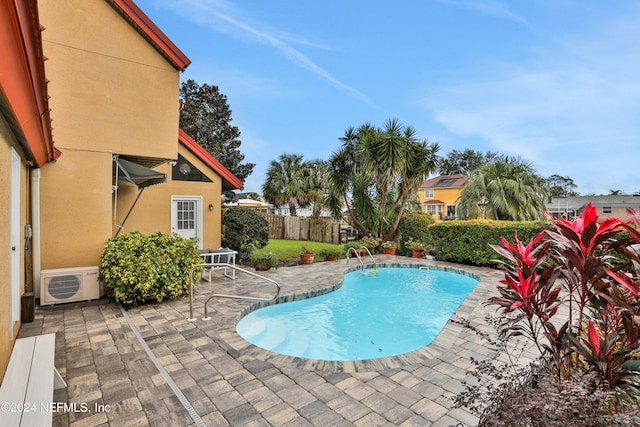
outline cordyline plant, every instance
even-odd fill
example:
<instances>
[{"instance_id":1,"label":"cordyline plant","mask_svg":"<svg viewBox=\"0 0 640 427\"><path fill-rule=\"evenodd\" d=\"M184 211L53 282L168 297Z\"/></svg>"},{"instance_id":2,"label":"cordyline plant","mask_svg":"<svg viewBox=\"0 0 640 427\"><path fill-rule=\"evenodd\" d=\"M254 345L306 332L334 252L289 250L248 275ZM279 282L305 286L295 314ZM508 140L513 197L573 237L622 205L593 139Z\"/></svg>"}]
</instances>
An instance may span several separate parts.
<instances>
[{"instance_id":1,"label":"cordyline plant","mask_svg":"<svg viewBox=\"0 0 640 427\"><path fill-rule=\"evenodd\" d=\"M626 401L635 401L640 395L640 357L638 350L640 343L640 258L637 247L640 243L640 216L630 209L629 214L635 226L615 218L608 218L599 223L595 209L590 203L582 215L573 221L548 217L552 221L553 229L542 232L525 245L515 236L515 246L502 237L502 246L491 245L507 261L500 261L505 271L505 277L498 288L501 296L491 298L488 303L499 305L499 311L519 314L507 329L510 336L525 336L531 339L540 351L548 369L561 381L578 380L595 390L611 390ZM563 314L558 314L561 306L568 308L568 318Z\"/></svg>"}]
</instances>

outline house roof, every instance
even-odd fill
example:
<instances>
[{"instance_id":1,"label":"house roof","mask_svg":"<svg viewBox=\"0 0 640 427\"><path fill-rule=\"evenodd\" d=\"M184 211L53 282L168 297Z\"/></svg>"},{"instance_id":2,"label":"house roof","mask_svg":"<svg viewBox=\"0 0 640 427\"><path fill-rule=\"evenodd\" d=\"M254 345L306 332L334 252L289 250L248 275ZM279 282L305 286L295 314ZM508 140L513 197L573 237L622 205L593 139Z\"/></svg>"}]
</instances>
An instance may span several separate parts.
<instances>
[{"instance_id":1,"label":"house roof","mask_svg":"<svg viewBox=\"0 0 640 427\"><path fill-rule=\"evenodd\" d=\"M39 23L37 4L35 0L0 2L0 56L2 65L0 75L0 115L4 116L18 141L30 159L40 167L53 158L54 152L51 123L49 112L47 85L44 68L44 56L42 50L41 33L43 29Z\"/></svg>"},{"instance_id":2,"label":"house roof","mask_svg":"<svg viewBox=\"0 0 640 427\"><path fill-rule=\"evenodd\" d=\"M443 188L458 188L463 186L466 181L468 177L463 174L456 174L452 175L441 175L424 181L420 184L419 189Z\"/></svg>"},{"instance_id":3,"label":"house roof","mask_svg":"<svg viewBox=\"0 0 640 427\"><path fill-rule=\"evenodd\" d=\"M443 201L436 199L425 200L424 204L440 205L444 205L445 204Z\"/></svg>"},{"instance_id":4,"label":"house roof","mask_svg":"<svg viewBox=\"0 0 640 427\"><path fill-rule=\"evenodd\" d=\"M170 40L140 8L131 0L105 0L122 16L162 55L179 71L183 71L191 62L189 58Z\"/></svg>"},{"instance_id":5,"label":"house roof","mask_svg":"<svg viewBox=\"0 0 640 427\"><path fill-rule=\"evenodd\" d=\"M181 129L179 129L179 142L195 155L214 171L223 178L223 186L224 190L239 189L243 187L244 183L216 159L185 132Z\"/></svg>"}]
</instances>

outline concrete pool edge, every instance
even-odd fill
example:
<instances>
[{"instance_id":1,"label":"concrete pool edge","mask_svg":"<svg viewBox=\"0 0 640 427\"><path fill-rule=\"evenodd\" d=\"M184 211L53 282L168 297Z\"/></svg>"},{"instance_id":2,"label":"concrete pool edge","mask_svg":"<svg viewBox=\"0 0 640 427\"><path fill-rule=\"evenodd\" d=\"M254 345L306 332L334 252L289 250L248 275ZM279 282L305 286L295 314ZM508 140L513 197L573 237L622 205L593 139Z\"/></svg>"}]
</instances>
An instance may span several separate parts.
<instances>
[{"instance_id":1,"label":"concrete pool edge","mask_svg":"<svg viewBox=\"0 0 640 427\"><path fill-rule=\"evenodd\" d=\"M425 362L438 356L449 350L464 327L449 321L431 344L408 353L382 358L351 361L332 361L307 359L275 353L249 343L236 332L236 324L245 315L264 306L308 298L330 292L341 287L342 281L338 283L328 284L306 291L283 294L275 302L246 302L236 311L225 316L218 326L218 332L221 340L233 350L244 356L266 361L275 365L334 372L362 372L392 369ZM340 268L342 277L348 272L366 268L384 267L415 268L425 268L462 274L478 279L479 283L461 304L452 317L469 318L476 307L486 301L498 280L503 276L498 270L482 267L464 266L442 262L407 258L390 262L386 261L360 266L355 266L344 263L336 263L336 271Z\"/></svg>"}]
</instances>

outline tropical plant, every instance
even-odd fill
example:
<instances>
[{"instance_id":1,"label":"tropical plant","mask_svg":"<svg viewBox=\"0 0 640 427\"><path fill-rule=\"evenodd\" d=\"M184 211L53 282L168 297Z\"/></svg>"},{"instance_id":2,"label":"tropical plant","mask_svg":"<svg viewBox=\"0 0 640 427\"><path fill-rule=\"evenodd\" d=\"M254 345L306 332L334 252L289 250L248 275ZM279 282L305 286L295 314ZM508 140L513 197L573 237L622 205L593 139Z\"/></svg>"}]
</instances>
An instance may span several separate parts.
<instances>
[{"instance_id":1,"label":"tropical plant","mask_svg":"<svg viewBox=\"0 0 640 427\"><path fill-rule=\"evenodd\" d=\"M586 384L595 389L615 391L619 398L637 402L640 395L640 361L634 351L640 344L640 258L634 246L640 243L640 231L616 218L608 218L599 223L595 209L590 203L581 215L572 222L562 219L552 219L554 229L542 232L525 245L516 237L516 244L512 245L503 238L501 246L493 245L494 249L504 257L505 278L499 287L500 296L491 298L490 303L498 305L504 313L516 312L521 315L507 327L511 336L526 336L533 341L545 358L547 368L560 380L574 379L579 375ZM567 296L568 316L559 319L558 310L565 302L563 295ZM611 255L615 252L628 258L629 262L622 262ZM621 238L620 230L625 228L632 237ZM640 216L630 212L635 222L640 226Z\"/></svg>"},{"instance_id":2,"label":"tropical plant","mask_svg":"<svg viewBox=\"0 0 640 427\"><path fill-rule=\"evenodd\" d=\"M461 190L458 208L458 212L461 219L473 219L481 217L481 211L483 208L487 219L524 221L540 219L545 208L544 199L546 192L543 179L535 173L531 163L520 158L504 157L473 171ZM483 197L487 197L487 204L481 208L479 204Z\"/></svg>"},{"instance_id":3,"label":"tropical plant","mask_svg":"<svg viewBox=\"0 0 640 427\"><path fill-rule=\"evenodd\" d=\"M222 236L222 245L233 249L238 252L238 257L242 260L250 258L252 252L267 245L269 241L269 223L261 214L254 210L237 207L231 207L226 210L223 215L222 222L224 229L224 233Z\"/></svg>"},{"instance_id":4,"label":"tropical plant","mask_svg":"<svg viewBox=\"0 0 640 427\"><path fill-rule=\"evenodd\" d=\"M219 92L219 87L205 84L201 85L191 79L182 83L180 90L180 98L181 106L179 122L180 127L227 168L238 178L243 181L252 173L255 163L243 163L244 156L240 151L240 132L238 127L232 125L231 110L227 102L227 97ZM229 191L224 193L228 198L233 199L233 192Z\"/></svg>"},{"instance_id":5,"label":"tropical plant","mask_svg":"<svg viewBox=\"0 0 640 427\"><path fill-rule=\"evenodd\" d=\"M296 206L304 207L308 206L311 201L310 191L312 178L311 173L311 169L308 164L303 161L303 156L298 154L285 154L279 156L278 160L272 160L267 170L267 177L262 187L263 195L268 202L278 205L288 204L291 216L297 216Z\"/></svg>"},{"instance_id":6,"label":"tropical plant","mask_svg":"<svg viewBox=\"0 0 640 427\"><path fill-rule=\"evenodd\" d=\"M341 199L336 197L329 200L334 217L340 217L345 206L355 227L365 236L371 235L384 240L393 240L402 214L422 179L436 169L438 144L418 140L414 127L402 125L397 119L389 119L381 129L366 123L357 128L349 127L342 138L343 146L331 156L329 162L330 166L329 181L333 192L341 195Z\"/></svg>"},{"instance_id":7,"label":"tropical plant","mask_svg":"<svg viewBox=\"0 0 640 427\"><path fill-rule=\"evenodd\" d=\"M382 243L382 247L386 249L389 248L395 248L397 247L397 243L394 241L386 241Z\"/></svg>"}]
</instances>

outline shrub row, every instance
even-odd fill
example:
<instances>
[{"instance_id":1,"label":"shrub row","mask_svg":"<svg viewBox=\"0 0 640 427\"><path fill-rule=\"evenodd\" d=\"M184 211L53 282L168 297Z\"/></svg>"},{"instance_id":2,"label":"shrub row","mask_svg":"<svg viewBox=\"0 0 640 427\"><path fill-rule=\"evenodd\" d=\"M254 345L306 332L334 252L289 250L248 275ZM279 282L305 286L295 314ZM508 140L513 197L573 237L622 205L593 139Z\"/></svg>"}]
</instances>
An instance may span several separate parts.
<instances>
[{"instance_id":1,"label":"shrub row","mask_svg":"<svg viewBox=\"0 0 640 427\"><path fill-rule=\"evenodd\" d=\"M513 244L515 243L514 235L517 231L520 241L527 242L542 230L552 228L549 222L527 222L480 220L471 221L447 221L434 224L429 226L426 231L428 236L427 241L432 245L435 257L439 260L466 264L496 266L494 260L498 258L496 252L488 245L492 244L497 245L501 244L500 238L503 237Z\"/></svg>"}]
</instances>

